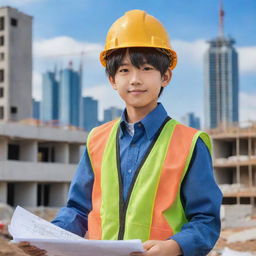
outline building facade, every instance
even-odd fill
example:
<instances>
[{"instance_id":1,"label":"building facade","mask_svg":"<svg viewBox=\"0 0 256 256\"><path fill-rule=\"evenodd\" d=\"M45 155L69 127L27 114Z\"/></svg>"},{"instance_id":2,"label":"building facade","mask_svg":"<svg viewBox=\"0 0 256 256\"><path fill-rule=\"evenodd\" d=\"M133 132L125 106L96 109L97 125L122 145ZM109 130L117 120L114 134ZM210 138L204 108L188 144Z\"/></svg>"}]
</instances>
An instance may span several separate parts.
<instances>
[{"instance_id":1,"label":"building facade","mask_svg":"<svg viewBox=\"0 0 256 256\"><path fill-rule=\"evenodd\" d=\"M73 176L81 154L80 146L85 145L87 133L77 130L68 130L64 129L18 123L0 123L0 202L9 204L11 206L20 205L26 207L48 206L49 207L59 207L64 205L66 201L68 189Z\"/></svg>"},{"instance_id":2,"label":"building facade","mask_svg":"<svg viewBox=\"0 0 256 256\"><path fill-rule=\"evenodd\" d=\"M40 119L45 122L54 120L58 120L59 112L59 85L56 79L56 73L54 72L49 72L49 71L43 74L42 85L42 98L40 106L40 112L41 114Z\"/></svg>"},{"instance_id":3,"label":"building facade","mask_svg":"<svg viewBox=\"0 0 256 256\"><path fill-rule=\"evenodd\" d=\"M32 114L33 119L40 120L40 101L38 101L34 99L32 99L32 104L33 112L33 116Z\"/></svg>"},{"instance_id":4,"label":"building facade","mask_svg":"<svg viewBox=\"0 0 256 256\"><path fill-rule=\"evenodd\" d=\"M23 119L32 118L32 100L31 102L32 94L32 17L18 11L17 9L9 7L1 7L0 10L0 121L18 121Z\"/></svg>"},{"instance_id":5,"label":"building facade","mask_svg":"<svg viewBox=\"0 0 256 256\"><path fill-rule=\"evenodd\" d=\"M109 108L104 110L104 122L108 122L113 120L121 116L122 114L122 109L120 109L116 107L111 107Z\"/></svg>"},{"instance_id":6,"label":"building facade","mask_svg":"<svg viewBox=\"0 0 256 256\"><path fill-rule=\"evenodd\" d=\"M244 128L238 127L233 127L214 129L210 130L209 133L213 141L213 162L216 179L223 193L223 205L238 204L247 204L256 207L256 124L254 124Z\"/></svg>"},{"instance_id":7,"label":"building facade","mask_svg":"<svg viewBox=\"0 0 256 256\"><path fill-rule=\"evenodd\" d=\"M78 127L80 126L80 120L81 98L81 76L80 72L77 72L72 69L72 65L70 62L69 68L60 71L59 92L59 120L61 125L70 125Z\"/></svg>"},{"instance_id":8,"label":"building facade","mask_svg":"<svg viewBox=\"0 0 256 256\"><path fill-rule=\"evenodd\" d=\"M239 89L238 80L238 54L233 46L235 42L234 40L223 37L219 37L209 42L210 46L205 55L204 65L205 69L204 71L205 75L205 111L206 129L213 128L220 126L232 126L237 124L239 120L239 116L238 109L239 105L238 96Z\"/></svg>"},{"instance_id":9,"label":"building facade","mask_svg":"<svg viewBox=\"0 0 256 256\"><path fill-rule=\"evenodd\" d=\"M94 99L91 97L83 97L82 100L82 126L85 130L89 132L91 129L99 125L98 116L98 101Z\"/></svg>"},{"instance_id":10,"label":"building facade","mask_svg":"<svg viewBox=\"0 0 256 256\"><path fill-rule=\"evenodd\" d=\"M199 130L201 129L200 120L200 118L196 116L195 115L194 113L190 112L183 116L182 121L185 125L192 127Z\"/></svg>"}]
</instances>

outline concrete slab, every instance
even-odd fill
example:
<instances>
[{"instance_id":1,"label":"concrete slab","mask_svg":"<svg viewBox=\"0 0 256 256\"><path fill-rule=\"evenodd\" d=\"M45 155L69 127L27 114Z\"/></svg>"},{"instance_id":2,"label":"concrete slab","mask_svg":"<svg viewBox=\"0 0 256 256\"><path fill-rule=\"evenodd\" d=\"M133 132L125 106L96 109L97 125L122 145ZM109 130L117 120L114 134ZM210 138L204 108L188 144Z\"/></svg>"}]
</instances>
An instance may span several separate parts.
<instances>
[{"instance_id":1,"label":"concrete slab","mask_svg":"<svg viewBox=\"0 0 256 256\"><path fill-rule=\"evenodd\" d=\"M250 252L241 252L230 249L227 247L225 247L221 255L222 256L252 256L254 255Z\"/></svg>"},{"instance_id":2,"label":"concrete slab","mask_svg":"<svg viewBox=\"0 0 256 256\"><path fill-rule=\"evenodd\" d=\"M243 231L237 232L231 235L227 238L227 241L228 243L243 242L251 240L255 240L256 243L256 228L251 228L253 229L247 229Z\"/></svg>"}]
</instances>

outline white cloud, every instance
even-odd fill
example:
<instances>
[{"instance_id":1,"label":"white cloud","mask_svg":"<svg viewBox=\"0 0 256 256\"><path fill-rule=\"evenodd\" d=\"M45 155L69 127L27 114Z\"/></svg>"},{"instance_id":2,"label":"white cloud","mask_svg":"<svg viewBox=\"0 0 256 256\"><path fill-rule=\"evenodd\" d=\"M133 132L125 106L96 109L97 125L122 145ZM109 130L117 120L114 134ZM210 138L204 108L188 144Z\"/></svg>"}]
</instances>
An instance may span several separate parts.
<instances>
[{"instance_id":1,"label":"white cloud","mask_svg":"<svg viewBox=\"0 0 256 256\"><path fill-rule=\"evenodd\" d=\"M238 48L239 60L239 68L241 72L251 73L255 73L256 71L256 46L252 46L248 47L240 47Z\"/></svg>"},{"instance_id":2,"label":"white cloud","mask_svg":"<svg viewBox=\"0 0 256 256\"><path fill-rule=\"evenodd\" d=\"M34 42L33 47L33 51L34 57L38 58L58 58L67 56L69 57L80 56L82 52L87 56L92 57L96 57L98 58L100 52L103 48L103 46L99 44L95 43L90 43L86 42L78 41L70 37L63 36L61 37L55 37L55 38L39 40Z\"/></svg>"},{"instance_id":3,"label":"white cloud","mask_svg":"<svg viewBox=\"0 0 256 256\"><path fill-rule=\"evenodd\" d=\"M86 88L82 91L84 91L83 95L88 96L90 96L98 100L99 102L99 113L100 115L99 117L102 121L103 117L103 110L112 106L118 107L122 109L124 108L124 104L123 102L116 91L112 89L111 85L107 84L101 84L103 85L93 86L95 87Z\"/></svg>"},{"instance_id":4,"label":"white cloud","mask_svg":"<svg viewBox=\"0 0 256 256\"><path fill-rule=\"evenodd\" d=\"M239 98L240 102L240 106L239 110L240 110L239 114L240 118L239 118L241 122L252 121L256 121L256 92L254 93L252 93L240 92Z\"/></svg>"},{"instance_id":5,"label":"white cloud","mask_svg":"<svg viewBox=\"0 0 256 256\"><path fill-rule=\"evenodd\" d=\"M172 43L173 47L177 53L178 55L178 63L180 64L199 65L201 66L203 62L203 56L207 49L208 45L205 40L201 39L197 39L199 40L192 41L192 42L180 40L173 40Z\"/></svg>"}]
</instances>

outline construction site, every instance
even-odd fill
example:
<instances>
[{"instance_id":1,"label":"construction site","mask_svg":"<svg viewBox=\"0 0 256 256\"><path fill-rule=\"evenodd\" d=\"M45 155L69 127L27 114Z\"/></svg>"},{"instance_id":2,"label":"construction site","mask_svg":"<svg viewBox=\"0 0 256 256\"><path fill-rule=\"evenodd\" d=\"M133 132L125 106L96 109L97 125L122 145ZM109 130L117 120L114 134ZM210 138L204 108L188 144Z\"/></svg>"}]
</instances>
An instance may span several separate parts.
<instances>
[{"instance_id":1,"label":"construction site","mask_svg":"<svg viewBox=\"0 0 256 256\"><path fill-rule=\"evenodd\" d=\"M32 89L32 53L31 49L32 41L32 25L33 17L20 12L14 8L8 7L0 7L0 142L0 256L23 256L27 255L16 246L9 242L12 238L8 232L8 227L15 207L19 205L48 221L52 220L61 206L65 205L69 186L82 153L88 133L83 130L70 124L66 126L55 126L39 120L29 119L32 115L31 93ZM206 130L212 139L214 176L223 194L223 199L220 213L222 230L218 241L208 256L256 256L256 122L243 123L239 121L239 115L238 54L233 46L235 42L232 38L224 37L223 24L224 11L221 6L219 13L219 35L213 40L208 41L210 45L205 58L205 94ZM64 101L62 110L64 114L69 113L66 109L67 101ZM50 109L50 104L44 105ZM53 100L53 107L57 102ZM15 81L19 81L19 87ZM50 90L52 85L48 83Z\"/></svg>"},{"instance_id":2,"label":"construction site","mask_svg":"<svg viewBox=\"0 0 256 256\"><path fill-rule=\"evenodd\" d=\"M209 131L213 141L214 149L213 155L214 160L213 165L214 165L215 175L217 181L223 193L223 205L231 205L236 204L256 206L256 124L252 122L252 125L244 128L236 127L232 127L224 129L214 129Z\"/></svg>"}]
</instances>

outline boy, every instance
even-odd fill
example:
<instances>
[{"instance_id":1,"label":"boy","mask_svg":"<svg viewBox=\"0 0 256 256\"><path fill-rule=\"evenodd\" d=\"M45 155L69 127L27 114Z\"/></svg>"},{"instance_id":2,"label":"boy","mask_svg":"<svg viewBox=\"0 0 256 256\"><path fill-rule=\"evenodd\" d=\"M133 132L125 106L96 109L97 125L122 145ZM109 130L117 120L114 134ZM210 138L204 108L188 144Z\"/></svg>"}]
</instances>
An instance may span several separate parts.
<instances>
[{"instance_id":1,"label":"boy","mask_svg":"<svg viewBox=\"0 0 256 256\"><path fill-rule=\"evenodd\" d=\"M114 23L108 32L105 49L101 54L100 58L112 86L118 93L125 103L126 107L120 120L110 122L96 128L89 134L85 151L81 159L75 176L71 184L67 206L61 209L53 223L83 237L87 231L89 239L141 239L144 243L145 253L135 253L132 255L141 255L174 256L178 255L191 256L207 255L214 245L219 235L220 229L219 209L221 204L222 196L214 180L210 153L211 149L210 139L207 134L179 124L168 116L163 106L158 102L158 98L171 79L172 73L177 61L176 53L171 49L167 33L159 21L145 12L138 10L133 10L128 12Z\"/></svg>"}]
</instances>

